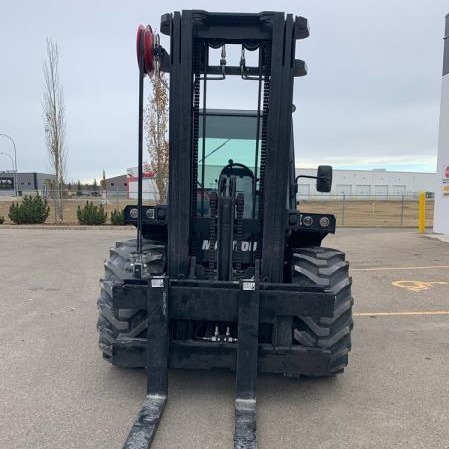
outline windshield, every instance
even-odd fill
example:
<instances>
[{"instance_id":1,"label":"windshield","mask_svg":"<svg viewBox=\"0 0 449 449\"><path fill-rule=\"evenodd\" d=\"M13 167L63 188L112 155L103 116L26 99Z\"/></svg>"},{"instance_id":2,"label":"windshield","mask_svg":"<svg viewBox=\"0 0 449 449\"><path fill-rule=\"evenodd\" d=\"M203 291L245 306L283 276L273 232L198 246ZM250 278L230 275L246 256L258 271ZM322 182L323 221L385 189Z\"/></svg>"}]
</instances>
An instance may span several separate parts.
<instances>
[{"instance_id":1,"label":"windshield","mask_svg":"<svg viewBox=\"0 0 449 449\"><path fill-rule=\"evenodd\" d=\"M254 176L258 178L260 159L260 139L257 143L257 115L241 115L216 115L206 114L205 123L205 138L203 142L203 115L200 116L198 151L198 174L197 185L200 192L204 189L205 194L200 196L199 202L208 202L208 192L217 191L219 178L222 171L231 161L237 164L242 164L250 169ZM237 192L244 192L245 202L245 216L251 215L253 199L253 182L251 177L237 177ZM207 215L208 208L205 203L199 210L205 212L200 215ZM256 180L256 191L259 185Z\"/></svg>"},{"instance_id":2,"label":"windshield","mask_svg":"<svg viewBox=\"0 0 449 449\"><path fill-rule=\"evenodd\" d=\"M244 164L254 172L255 166L255 142L250 140L234 139L226 139L206 138L205 153L204 160L200 155L199 160L199 178L201 177L203 162L205 167L204 186L207 189L217 189L216 185L221 172L224 167L229 164L230 159L236 163ZM202 139L199 139L199 148L202 149ZM203 185L202 178L199 185Z\"/></svg>"}]
</instances>

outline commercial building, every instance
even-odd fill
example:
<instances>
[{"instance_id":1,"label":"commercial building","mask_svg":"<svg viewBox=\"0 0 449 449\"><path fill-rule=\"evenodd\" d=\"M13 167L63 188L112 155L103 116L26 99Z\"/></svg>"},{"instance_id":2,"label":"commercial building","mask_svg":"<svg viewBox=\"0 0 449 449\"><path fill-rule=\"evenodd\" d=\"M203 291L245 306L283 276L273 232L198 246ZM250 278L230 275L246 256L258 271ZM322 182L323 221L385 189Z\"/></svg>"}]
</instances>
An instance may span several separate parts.
<instances>
[{"instance_id":1,"label":"commercial building","mask_svg":"<svg viewBox=\"0 0 449 449\"><path fill-rule=\"evenodd\" d=\"M443 66L443 74L441 96L440 123L439 126L439 138L435 198L434 221L434 231L438 233L449 234L449 13L446 17L445 36Z\"/></svg>"},{"instance_id":2,"label":"commercial building","mask_svg":"<svg viewBox=\"0 0 449 449\"><path fill-rule=\"evenodd\" d=\"M137 176L138 172L137 167L127 168L127 174L117 176L106 179L106 189L108 198L119 197L130 198L128 199L137 200L138 180ZM155 173L148 171L144 171L142 183L143 185L143 199L153 201L157 198L157 189L155 181Z\"/></svg>"},{"instance_id":3,"label":"commercial building","mask_svg":"<svg viewBox=\"0 0 449 449\"><path fill-rule=\"evenodd\" d=\"M384 169L364 170L348 170L334 169L333 174L333 178L332 189L330 193L320 193L316 191L316 180L305 178L298 178L298 199L310 199L336 197L346 196L361 199L367 199L375 197L379 199L400 198L403 196L416 196L422 191L434 193L435 189L436 173L407 172L389 171ZM316 169L306 169L296 168L296 175L316 175Z\"/></svg>"},{"instance_id":4,"label":"commercial building","mask_svg":"<svg viewBox=\"0 0 449 449\"><path fill-rule=\"evenodd\" d=\"M106 178L106 189L109 193L114 194L121 196L128 196L129 187L128 184L128 176L126 174L108 178Z\"/></svg>"},{"instance_id":5,"label":"commercial building","mask_svg":"<svg viewBox=\"0 0 449 449\"><path fill-rule=\"evenodd\" d=\"M50 189L52 181L54 181L56 177L52 174L33 172L17 172L17 188L19 195L33 193L42 193ZM15 185L16 175L14 171L0 171L0 195L7 196L15 196Z\"/></svg>"},{"instance_id":6,"label":"commercial building","mask_svg":"<svg viewBox=\"0 0 449 449\"><path fill-rule=\"evenodd\" d=\"M421 191L428 192L431 197L435 191L436 173L388 171L384 169L364 170L350 170L334 169L331 193L321 193L316 191L316 180L307 178L298 178L298 200L327 199L338 199L344 196L348 199L399 199L403 197L417 197ZM106 189L109 195L125 196L131 199L137 199L137 167L127 169L127 175L122 175L106 179ZM155 181L155 174L151 172L145 172L143 178L143 199L148 200L154 200L157 196L157 187ZM315 176L317 172L316 169L308 169L296 168L296 176L300 175ZM216 188L216 181L211 179L207 180L206 185L212 189ZM218 172L220 167L216 167Z\"/></svg>"},{"instance_id":7,"label":"commercial building","mask_svg":"<svg viewBox=\"0 0 449 449\"><path fill-rule=\"evenodd\" d=\"M156 201L158 197L158 191L157 186L155 181L156 177L155 173L151 171L144 171L142 181L142 194L143 200ZM138 167L127 168L128 195L130 199L138 199Z\"/></svg>"}]
</instances>

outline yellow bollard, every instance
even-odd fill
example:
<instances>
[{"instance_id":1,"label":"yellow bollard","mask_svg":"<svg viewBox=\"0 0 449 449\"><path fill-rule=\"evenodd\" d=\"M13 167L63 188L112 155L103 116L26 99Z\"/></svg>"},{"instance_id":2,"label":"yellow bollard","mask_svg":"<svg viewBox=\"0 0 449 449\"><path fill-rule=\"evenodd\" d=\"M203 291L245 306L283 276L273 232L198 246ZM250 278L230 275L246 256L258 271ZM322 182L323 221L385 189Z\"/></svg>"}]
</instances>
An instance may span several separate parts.
<instances>
[{"instance_id":1,"label":"yellow bollard","mask_svg":"<svg viewBox=\"0 0 449 449\"><path fill-rule=\"evenodd\" d=\"M425 218L426 214L425 210L426 202L426 194L425 192L421 192L419 196L419 216L418 229L420 233L424 233L425 231Z\"/></svg>"}]
</instances>

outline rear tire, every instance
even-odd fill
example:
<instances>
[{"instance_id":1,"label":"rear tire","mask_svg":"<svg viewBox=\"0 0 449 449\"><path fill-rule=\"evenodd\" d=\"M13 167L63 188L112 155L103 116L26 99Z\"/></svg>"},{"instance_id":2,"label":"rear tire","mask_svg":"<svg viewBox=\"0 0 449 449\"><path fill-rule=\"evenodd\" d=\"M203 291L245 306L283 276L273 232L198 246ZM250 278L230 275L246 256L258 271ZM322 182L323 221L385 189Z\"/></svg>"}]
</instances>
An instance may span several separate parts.
<instances>
[{"instance_id":1,"label":"rear tire","mask_svg":"<svg viewBox=\"0 0 449 449\"><path fill-rule=\"evenodd\" d=\"M137 251L136 238L123 242L118 242L115 248L110 249L110 257L105 263L105 275L100 281L101 291L97 303L99 315L97 325L99 333L99 346L103 354L104 359L111 361L112 357L112 345L119 336L134 338L140 336L147 328L147 315L146 310L132 309L117 309L112 306L112 286L116 283L121 283L125 279L133 277L131 262L131 255ZM150 240L143 239L143 254L148 257L147 268L143 273L143 278L153 275L161 275L165 272L166 250L165 244Z\"/></svg>"},{"instance_id":2,"label":"rear tire","mask_svg":"<svg viewBox=\"0 0 449 449\"><path fill-rule=\"evenodd\" d=\"M352 311L353 299L351 293L352 279L348 275L349 264L345 260L345 253L334 249L318 247L306 247L293 250L292 259L292 283L306 287L319 287L336 295L333 317L316 319L311 317L299 316L294 321L293 339L295 344L305 347L320 350L326 349L331 351L331 355L327 373L317 373L316 376L329 376L343 372L348 363L348 354L351 348L351 331L353 327Z\"/></svg>"}]
</instances>

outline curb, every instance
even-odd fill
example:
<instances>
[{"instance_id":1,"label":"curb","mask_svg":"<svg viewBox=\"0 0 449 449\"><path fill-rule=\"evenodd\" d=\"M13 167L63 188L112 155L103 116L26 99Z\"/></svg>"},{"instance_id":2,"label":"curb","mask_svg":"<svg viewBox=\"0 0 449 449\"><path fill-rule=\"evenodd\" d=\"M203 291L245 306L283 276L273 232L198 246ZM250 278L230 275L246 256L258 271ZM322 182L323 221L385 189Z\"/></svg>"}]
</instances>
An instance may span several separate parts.
<instances>
[{"instance_id":1,"label":"curb","mask_svg":"<svg viewBox=\"0 0 449 449\"><path fill-rule=\"evenodd\" d=\"M430 239L439 240L446 243L449 243L449 235L441 234L424 234L423 236L426 238Z\"/></svg>"},{"instance_id":2,"label":"curb","mask_svg":"<svg viewBox=\"0 0 449 449\"><path fill-rule=\"evenodd\" d=\"M4 224L0 225L0 229L24 229L67 230L117 230L124 230L135 229L135 225L58 225L50 224L24 225ZM416 229L416 226L380 226L358 225L337 225L336 230L343 229L401 229L405 230ZM427 229L432 229L431 227L427 227Z\"/></svg>"},{"instance_id":3,"label":"curb","mask_svg":"<svg viewBox=\"0 0 449 449\"><path fill-rule=\"evenodd\" d=\"M5 225L0 225L0 229L29 230L131 230L135 230L134 226L130 225L126 226L110 225L101 225L97 226L93 225L92 226L84 225L14 225L9 224Z\"/></svg>"}]
</instances>

